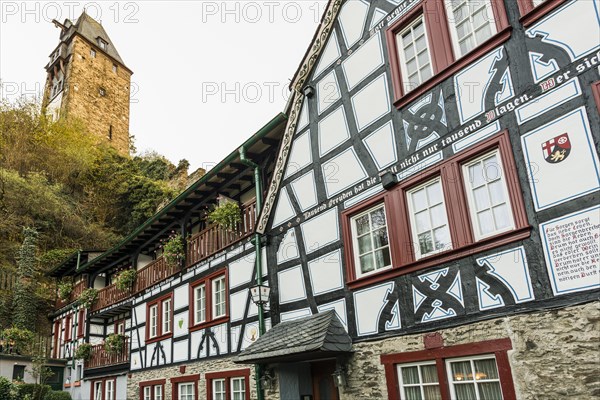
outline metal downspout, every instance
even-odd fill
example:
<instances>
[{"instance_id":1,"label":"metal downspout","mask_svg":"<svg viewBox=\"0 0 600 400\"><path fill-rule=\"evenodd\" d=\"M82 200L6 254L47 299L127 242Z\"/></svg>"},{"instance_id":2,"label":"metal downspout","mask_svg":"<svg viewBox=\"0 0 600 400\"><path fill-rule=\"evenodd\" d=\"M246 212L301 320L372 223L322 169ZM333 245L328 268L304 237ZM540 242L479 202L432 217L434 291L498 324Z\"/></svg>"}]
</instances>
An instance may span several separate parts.
<instances>
[{"instance_id":1,"label":"metal downspout","mask_svg":"<svg viewBox=\"0 0 600 400\"><path fill-rule=\"evenodd\" d=\"M262 190L261 169L259 165L246 157L246 150L244 146L240 146L239 151L240 159L242 163L254 169L254 175L256 199L256 216L260 213L262 206ZM256 266L256 281L257 285L262 285L262 253L260 243L261 235L255 232L254 237L255 254ZM260 380L262 373L260 364L255 364L255 369L257 396L258 400L264 400L264 394ZM259 303L258 308L259 332L259 337L265 333L264 312L263 305Z\"/></svg>"}]
</instances>

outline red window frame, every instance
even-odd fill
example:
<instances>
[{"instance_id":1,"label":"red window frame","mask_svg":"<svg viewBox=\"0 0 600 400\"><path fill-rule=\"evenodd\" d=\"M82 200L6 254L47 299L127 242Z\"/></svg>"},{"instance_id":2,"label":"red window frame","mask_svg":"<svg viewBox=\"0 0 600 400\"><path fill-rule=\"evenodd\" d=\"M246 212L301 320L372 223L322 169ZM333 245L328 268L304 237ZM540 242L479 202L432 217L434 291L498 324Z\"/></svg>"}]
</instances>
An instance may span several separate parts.
<instances>
[{"instance_id":1,"label":"red window frame","mask_svg":"<svg viewBox=\"0 0 600 400\"><path fill-rule=\"evenodd\" d=\"M68 314L65 318L65 342L68 342L72 340L72 314Z\"/></svg>"},{"instance_id":2,"label":"red window frame","mask_svg":"<svg viewBox=\"0 0 600 400\"><path fill-rule=\"evenodd\" d=\"M162 395L162 400L165 400L165 387L166 379L155 380L145 381L139 382L139 396L140 400L145 400L144 393L145 387L151 387L151 400L155 400L155 393L154 389L157 385L161 387Z\"/></svg>"},{"instance_id":3,"label":"red window frame","mask_svg":"<svg viewBox=\"0 0 600 400\"><path fill-rule=\"evenodd\" d=\"M111 400L106 398L106 382L109 381L113 381L114 383L114 399L116 399L117 379L116 377L105 377L107 378L92 380L91 382L90 395L90 399L92 400L96 400L94 396L95 394L95 387L97 382L102 382L102 400Z\"/></svg>"},{"instance_id":4,"label":"red window frame","mask_svg":"<svg viewBox=\"0 0 600 400\"><path fill-rule=\"evenodd\" d=\"M420 4L416 6L409 12L391 25L386 31L386 35L394 92L394 105L399 109L405 106L425 93L458 71L510 38L512 29L509 23L504 5L503 0L490 0L496 25L497 32L486 41L462 57L457 58L454 52L445 2L438 0L422 0ZM424 24L427 31L428 47L431 58L433 76L408 93L404 93L396 35L421 15L424 19Z\"/></svg>"},{"instance_id":5,"label":"red window frame","mask_svg":"<svg viewBox=\"0 0 600 400\"><path fill-rule=\"evenodd\" d=\"M117 334L119 333L119 326L123 326L123 330L122 334L125 334L125 321L126 320L122 319L114 322L114 333Z\"/></svg>"},{"instance_id":6,"label":"red window frame","mask_svg":"<svg viewBox=\"0 0 600 400\"><path fill-rule=\"evenodd\" d=\"M518 0L517 3L518 4L521 16L520 21L524 27L528 27L539 20L550 12L563 4L569 0L546 0L542 3L535 7L532 0Z\"/></svg>"},{"instance_id":7,"label":"red window frame","mask_svg":"<svg viewBox=\"0 0 600 400\"><path fill-rule=\"evenodd\" d=\"M381 355L380 360L384 366L389 400L401 400L399 380L396 365L400 364L427 361L435 361L437 369L442 400L450 400L450 389L447 377L445 359L490 354L495 355L503 395L505 400L515 400L516 396L507 351L512 349L512 344L510 338L499 339L439 348L435 349L401 353Z\"/></svg>"},{"instance_id":8,"label":"red window frame","mask_svg":"<svg viewBox=\"0 0 600 400\"><path fill-rule=\"evenodd\" d=\"M85 332L85 325L84 321L85 317L85 309L83 308L78 311L77 324L77 338L81 338L84 336Z\"/></svg>"},{"instance_id":9,"label":"red window frame","mask_svg":"<svg viewBox=\"0 0 600 400\"><path fill-rule=\"evenodd\" d=\"M163 340L169 338L173 336L173 293L169 293L154 300L147 303L146 308L146 327L145 331L146 335L145 342L147 343L151 343ZM170 315L171 327L171 331L167 333L162 333L163 325L163 314L162 305L164 301L171 299ZM152 338L150 336L150 308L155 305L157 305L157 336Z\"/></svg>"},{"instance_id":10,"label":"red window frame","mask_svg":"<svg viewBox=\"0 0 600 400\"><path fill-rule=\"evenodd\" d=\"M600 81L597 81L591 84L592 88L592 92L595 100L598 111L600 114Z\"/></svg>"},{"instance_id":11,"label":"red window frame","mask_svg":"<svg viewBox=\"0 0 600 400\"><path fill-rule=\"evenodd\" d=\"M61 332L62 321L59 319L54 322L54 343L53 354L53 358L57 359L59 356L59 347Z\"/></svg>"},{"instance_id":12,"label":"red window frame","mask_svg":"<svg viewBox=\"0 0 600 400\"><path fill-rule=\"evenodd\" d=\"M345 266L347 274L347 284L350 289L355 289L432 266L438 265L479 252L501 246L530 236L530 226L528 222L519 179L517 174L508 131L505 130L489 139L474 146L440 163L420 172L386 192L342 212L342 227L345 246ZM514 228L479 240L475 240L465 185L462 172L462 165L495 149L499 151L502 162L507 188L513 214ZM411 227L406 193L413 188L436 177L441 177L452 244L452 249L426 256L417 260L412 245ZM392 267L358 278L356 274L351 221L353 217L380 203L385 204L391 255Z\"/></svg>"},{"instance_id":13,"label":"red window frame","mask_svg":"<svg viewBox=\"0 0 600 400\"><path fill-rule=\"evenodd\" d=\"M200 374L193 374L195 375L190 375L172 378L170 378L171 385L172 389L172 400L179 400L179 383L194 383L194 399L198 400L198 383L200 379Z\"/></svg>"},{"instance_id":14,"label":"red window frame","mask_svg":"<svg viewBox=\"0 0 600 400\"><path fill-rule=\"evenodd\" d=\"M229 293L228 272L226 267L194 282L190 285L189 294L189 317L190 325L189 330L194 331L227 322L229 319ZM212 282L221 277L225 277L225 315L217 318L213 318L212 313ZM205 285L205 293L206 299L205 304L206 314L205 321L194 325L195 319L195 309L194 292L195 288L203 284Z\"/></svg>"},{"instance_id":15,"label":"red window frame","mask_svg":"<svg viewBox=\"0 0 600 400\"><path fill-rule=\"evenodd\" d=\"M205 374L206 382L206 386L207 400L212 400L212 389L212 381L219 379L224 379L226 383L225 382L226 394L226 400L231 400L231 378L244 378L245 387L246 399L250 399L250 386L249 382L250 376L250 369L237 369L239 370L234 370L214 372L208 373Z\"/></svg>"}]
</instances>

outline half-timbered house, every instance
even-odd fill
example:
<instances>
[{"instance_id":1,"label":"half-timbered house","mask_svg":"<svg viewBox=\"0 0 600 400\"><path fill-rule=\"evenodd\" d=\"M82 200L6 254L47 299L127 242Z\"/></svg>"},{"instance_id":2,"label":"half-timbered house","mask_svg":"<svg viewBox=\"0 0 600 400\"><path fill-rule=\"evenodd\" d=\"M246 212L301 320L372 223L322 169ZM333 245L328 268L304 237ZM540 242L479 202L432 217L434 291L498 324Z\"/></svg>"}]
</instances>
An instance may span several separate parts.
<instances>
[{"instance_id":1,"label":"half-timbered house","mask_svg":"<svg viewBox=\"0 0 600 400\"><path fill-rule=\"evenodd\" d=\"M272 330L235 358L240 363L261 363L277 379L271 395L283 399L479 399L590 398L598 393L598 349L588 343L598 339L599 249L600 226L598 141L599 137L600 9L597 2L582 0L457 1L415 0L332 1L291 85L294 96L274 175L257 228L267 236ZM322 317L333 310L336 318ZM348 336L339 335L339 324Z\"/></svg>"}]
</instances>

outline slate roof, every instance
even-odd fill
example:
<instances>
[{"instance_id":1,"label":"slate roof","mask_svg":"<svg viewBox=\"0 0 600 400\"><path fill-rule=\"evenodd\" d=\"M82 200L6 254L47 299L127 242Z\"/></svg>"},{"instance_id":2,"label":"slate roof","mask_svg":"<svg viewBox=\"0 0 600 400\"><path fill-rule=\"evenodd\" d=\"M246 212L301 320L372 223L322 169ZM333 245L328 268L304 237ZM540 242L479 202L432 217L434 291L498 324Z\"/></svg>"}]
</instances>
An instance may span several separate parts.
<instances>
[{"instance_id":1,"label":"slate roof","mask_svg":"<svg viewBox=\"0 0 600 400\"><path fill-rule=\"evenodd\" d=\"M304 357L314 357L352 352L352 341L333 309L325 312L304 318L280 323L267 332L236 357L235 362L244 363L297 360Z\"/></svg>"},{"instance_id":2,"label":"slate roof","mask_svg":"<svg viewBox=\"0 0 600 400\"><path fill-rule=\"evenodd\" d=\"M95 44L98 50L106 52L110 56L124 66L125 64L116 49L116 47L101 24L91 17L84 11L78 19L73 24L69 20L65 20L64 26L69 28L60 39L65 40L69 38L76 32L92 43ZM108 45L106 50L100 49L97 42L98 37L102 38Z\"/></svg>"}]
</instances>

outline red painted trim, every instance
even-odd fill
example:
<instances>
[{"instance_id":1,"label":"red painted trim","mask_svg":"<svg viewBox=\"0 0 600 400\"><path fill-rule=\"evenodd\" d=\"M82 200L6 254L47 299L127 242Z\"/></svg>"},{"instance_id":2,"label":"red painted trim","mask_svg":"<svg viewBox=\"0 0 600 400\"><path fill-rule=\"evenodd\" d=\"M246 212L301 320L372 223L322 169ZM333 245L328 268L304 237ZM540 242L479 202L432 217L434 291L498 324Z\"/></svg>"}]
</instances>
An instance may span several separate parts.
<instances>
[{"instance_id":1,"label":"red painted trim","mask_svg":"<svg viewBox=\"0 0 600 400\"><path fill-rule=\"evenodd\" d=\"M600 81L598 81L591 84L592 88L592 92L595 100L598 111L600 114Z\"/></svg>"},{"instance_id":2,"label":"red painted trim","mask_svg":"<svg viewBox=\"0 0 600 400\"><path fill-rule=\"evenodd\" d=\"M157 342L173 336L173 332L174 328L173 323L173 294L172 292L147 303L146 308L146 327L145 325L146 337L145 344ZM171 300L170 312L170 316L171 324L170 323L171 332L163 334L162 332L163 326L163 319L162 304L167 298ZM157 305L157 336L153 338L150 338L150 308L155 305Z\"/></svg>"},{"instance_id":3,"label":"red painted trim","mask_svg":"<svg viewBox=\"0 0 600 400\"><path fill-rule=\"evenodd\" d=\"M172 390L172 400L179 400L179 393L178 389L179 387L179 383L194 383L194 399L198 399L198 382L200 378L200 374L195 374L186 376L171 378L170 379Z\"/></svg>"},{"instance_id":4,"label":"red painted trim","mask_svg":"<svg viewBox=\"0 0 600 400\"><path fill-rule=\"evenodd\" d=\"M223 268L192 283L189 288L189 332L195 331L223 323L229 321L229 293L228 272L227 268ZM225 279L225 315L214 319L212 315L212 281L223 276ZM195 318L195 309L194 292L195 288L203 284L205 285L205 322L194 324Z\"/></svg>"},{"instance_id":5,"label":"red painted trim","mask_svg":"<svg viewBox=\"0 0 600 400\"><path fill-rule=\"evenodd\" d=\"M416 7L385 30L395 99L394 105L399 109L413 101L456 72L474 61L510 38L511 31L503 0L490 0L496 25L497 33L478 47L462 57L457 59L454 53L448 18L444 1L428 0L423 0L421 4ZM429 51L432 59L433 75L430 79L424 82L417 88L407 93L404 92L396 35L421 15L423 16L428 38Z\"/></svg>"},{"instance_id":6,"label":"red painted trim","mask_svg":"<svg viewBox=\"0 0 600 400\"><path fill-rule=\"evenodd\" d=\"M122 325L123 327L123 335L125 331L125 319L122 319L114 321L113 329L114 333L118 333L118 329L119 325Z\"/></svg>"},{"instance_id":7,"label":"red painted trim","mask_svg":"<svg viewBox=\"0 0 600 400\"><path fill-rule=\"evenodd\" d=\"M438 349L417 351L411 352L380 355L380 361L384 366L386 373L386 382L388 393L388 398L392 400L401 400L401 397L396 365L400 364L424 361L435 360L442 399L445 400L450 400L450 393L445 362L445 359L469 356L474 356L493 353L495 355L504 399L507 400L515 400L516 398L510 365L507 354L507 351L512 349L512 344L510 338L499 339L439 348Z\"/></svg>"},{"instance_id":8,"label":"red painted trim","mask_svg":"<svg viewBox=\"0 0 600 400\"><path fill-rule=\"evenodd\" d=\"M117 379L116 375L111 377L106 377L101 379L91 380L90 397L90 399L95 399L94 394L95 386L97 382L102 382L102 399L100 400L113 400L111 399L107 399L106 396L106 382L109 381L113 381L113 393L115 400L116 398L117 384Z\"/></svg>"},{"instance_id":9,"label":"red painted trim","mask_svg":"<svg viewBox=\"0 0 600 400\"><path fill-rule=\"evenodd\" d=\"M139 382L139 396L140 400L141 400L145 399L144 394L145 387L151 387L151 400L155 400L154 397L155 396L154 391L154 387L157 386L161 386L161 390L162 398L163 400L165 397L165 387L166 379L157 379L159 380L155 380L145 381Z\"/></svg>"},{"instance_id":10,"label":"red painted trim","mask_svg":"<svg viewBox=\"0 0 600 400\"><path fill-rule=\"evenodd\" d=\"M68 342L72 340L72 315L70 314L68 314L65 319L65 342Z\"/></svg>"},{"instance_id":11,"label":"red painted trim","mask_svg":"<svg viewBox=\"0 0 600 400\"><path fill-rule=\"evenodd\" d=\"M54 343L53 354L53 358L57 359L59 356L59 340L61 333L61 321L62 320L58 319L54 322Z\"/></svg>"},{"instance_id":12,"label":"red painted trim","mask_svg":"<svg viewBox=\"0 0 600 400\"><path fill-rule=\"evenodd\" d=\"M81 338L84 336L85 330L85 325L84 321L85 317L85 309L81 308L78 312L77 325L77 338Z\"/></svg>"},{"instance_id":13,"label":"red painted trim","mask_svg":"<svg viewBox=\"0 0 600 400\"><path fill-rule=\"evenodd\" d=\"M212 380L219 379L225 379L226 396L226 400L230 400L232 396L230 392L231 390L231 386L230 382L231 378L244 378L245 389L246 399L250 399L250 386L249 382L250 378L250 369L240 369L236 370L232 370L207 373L205 373L206 383L206 391L208 400L212 400L213 396L212 389Z\"/></svg>"},{"instance_id":14,"label":"red painted trim","mask_svg":"<svg viewBox=\"0 0 600 400\"><path fill-rule=\"evenodd\" d=\"M528 27L536 22L545 16L552 11L564 4L567 0L547 0L536 7L534 7L532 0L519 0L517 1L521 15L520 21L524 27Z\"/></svg>"},{"instance_id":15,"label":"red painted trim","mask_svg":"<svg viewBox=\"0 0 600 400\"><path fill-rule=\"evenodd\" d=\"M394 187L391 191L378 195L342 212L342 228L345 247L345 264L347 279L347 286L351 289L358 289L385 280L494 248L529 237L531 228L528 223L515 161L513 155L508 131L504 130L491 138L419 173ZM506 183L511 204L515 229L476 241L474 237L466 191L461 165L494 149L498 149L503 164ZM441 176L453 248L415 261L408 208L406 203L407 191L438 176ZM356 279L351 223L351 217L379 203L385 204L392 255L392 267L361 278Z\"/></svg>"}]
</instances>

